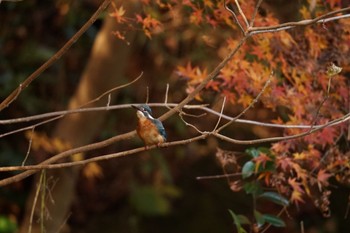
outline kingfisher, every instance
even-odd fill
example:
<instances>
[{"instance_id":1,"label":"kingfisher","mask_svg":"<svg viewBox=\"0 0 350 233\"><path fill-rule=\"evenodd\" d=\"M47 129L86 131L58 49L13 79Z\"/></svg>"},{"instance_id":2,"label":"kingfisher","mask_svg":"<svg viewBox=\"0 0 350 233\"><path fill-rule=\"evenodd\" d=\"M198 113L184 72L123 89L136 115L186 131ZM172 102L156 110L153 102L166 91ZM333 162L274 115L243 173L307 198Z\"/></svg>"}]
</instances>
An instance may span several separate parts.
<instances>
[{"instance_id":1,"label":"kingfisher","mask_svg":"<svg viewBox=\"0 0 350 233\"><path fill-rule=\"evenodd\" d=\"M139 136L143 141L146 147L150 145L155 145L159 146L160 144L165 142L166 140L167 135L166 134L165 129L161 121L152 117L152 111L151 109L148 105L144 104L139 106L132 105L133 108L137 109L137 113L136 113L138 118L137 133Z\"/></svg>"}]
</instances>

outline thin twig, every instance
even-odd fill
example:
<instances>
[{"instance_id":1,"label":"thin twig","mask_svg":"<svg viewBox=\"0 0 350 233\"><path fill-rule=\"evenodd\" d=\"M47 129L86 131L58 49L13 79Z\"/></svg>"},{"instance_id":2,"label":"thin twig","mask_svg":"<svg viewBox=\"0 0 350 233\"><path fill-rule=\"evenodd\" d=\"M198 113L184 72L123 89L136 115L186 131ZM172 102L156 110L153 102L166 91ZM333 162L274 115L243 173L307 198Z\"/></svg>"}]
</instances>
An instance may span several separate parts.
<instances>
[{"instance_id":1,"label":"thin twig","mask_svg":"<svg viewBox=\"0 0 350 233\"><path fill-rule=\"evenodd\" d=\"M315 125L319 116L320 112L321 109L324 104L328 99L330 94L331 84L332 78L334 77L341 72L342 68L340 67L335 66L333 62L327 69L327 75L329 79L328 82L326 95L325 96L319 105L316 111L316 113L311 125ZM311 126L310 131L312 128Z\"/></svg>"},{"instance_id":2,"label":"thin twig","mask_svg":"<svg viewBox=\"0 0 350 233\"><path fill-rule=\"evenodd\" d=\"M230 178L231 177L242 176L242 173L234 173L230 174L224 174L218 175L204 176L200 176L196 177L197 180L212 179Z\"/></svg>"},{"instance_id":3,"label":"thin twig","mask_svg":"<svg viewBox=\"0 0 350 233\"><path fill-rule=\"evenodd\" d=\"M23 161L22 162L22 166L24 166L29 156L31 149L33 139L35 127L32 127L32 130L30 136L29 143L26 155Z\"/></svg>"},{"instance_id":4,"label":"thin twig","mask_svg":"<svg viewBox=\"0 0 350 233\"><path fill-rule=\"evenodd\" d=\"M350 14L341 16L329 17L332 15L345 12L350 10L350 7L349 7L337 10L324 14L312 19L307 19L296 22L290 22L276 25L272 26L252 27L248 28L248 34L252 35L270 32L275 32L288 29L299 26L305 26L310 25L316 23L323 23L344 18L350 17Z\"/></svg>"},{"instance_id":5,"label":"thin twig","mask_svg":"<svg viewBox=\"0 0 350 233\"><path fill-rule=\"evenodd\" d=\"M143 71L141 71L140 75L135 78L135 79L130 82L113 88L105 92L96 98L78 107L77 109L81 109L83 107L91 104L92 103L96 102L102 98L107 95L110 97L110 94L115 91L126 87L134 83L139 80L142 76L143 75ZM110 102L110 99L109 99L108 103ZM109 105L110 104L107 104L108 107Z\"/></svg>"},{"instance_id":6,"label":"thin twig","mask_svg":"<svg viewBox=\"0 0 350 233\"><path fill-rule=\"evenodd\" d=\"M0 133L0 138L13 134L28 130L30 130L38 126L46 124L52 121L54 121L63 117L63 115L55 117L49 119L30 126L25 127L15 130L1 134Z\"/></svg>"},{"instance_id":7,"label":"thin twig","mask_svg":"<svg viewBox=\"0 0 350 233\"><path fill-rule=\"evenodd\" d=\"M305 233L304 226L304 222L302 221L301 220L300 225L301 233Z\"/></svg>"},{"instance_id":8,"label":"thin twig","mask_svg":"<svg viewBox=\"0 0 350 233\"><path fill-rule=\"evenodd\" d=\"M244 13L241 8L239 3L238 0L235 0L235 2L237 6L239 12L243 19L245 23L247 28L249 27L249 24L247 19Z\"/></svg>"},{"instance_id":9,"label":"thin twig","mask_svg":"<svg viewBox=\"0 0 350 233\"><path fill-rule=\"evenodd\" d=\"M254 10L250 23L249 28L252 27L253 27L256 15L257 15L259 8L263 0L259 0Z\"/></svg>"},{"instance_id":10,"label":"thin twig","mask_svg":"<svg viewBox=\"0 0 350 233\"><path fill-rule=\"evenodd\" d=\"M165 98L164 103L167 104L168 103L168 99L169 87L169 83L167 83L166 87Z\"/></svg>"},{"instance_id":11,"label":"thin twig","mask_svg":"<svg viewBox=\"0 0 350 233\"><path fill-rule=\"evenodd\" d=\"M185 120L183 117L184 113L182 111L179 115L180 119L183 121L186 126L189 126L196 130L198 133L203 134L204 134L204 131L199 130L195 125L191 124L186 121Z\"/></svg>"},{"instance_id":12,"label":"thin twig","mask_svg":"<svg viewBox=\"0 0 350 233\"><path fill-rule=\"evenodd\" d=\"M264 229L262 229L260 233L264 233L273 225L270 223L268 224L267 225ZM277 215L277 217L279 217L284 213L282 212L286 212L287 208L286 210L286 207L283 207Z\"/></svg>"},{"instance_id":13,"label":"thin twig","mask_svg":"<svg viewBox=\"0 0 350 233\"><path fill-rule=\"evenodd\" d=\"M288 136L274 137L258 139L250 140L243 140L245 141L233 139L216 132L212 133L214 137L215 136L223 140L231 143L240 144L250 145L255 144L270 142L284 141L299 138L304 137L311 134L321 130L322 129L342 123L346 122L346 121L350 120L350 114L348 114L344 116L335 120L331 121L326 124L325 124L320 127L316 128L315 127L311 130L309 130L305 132L293 135Z\"/></svg>"},{"instance_id":14,"label":"thin twig","mask_svg":"<svg viewBox=\"0 0 350 233\"><path fill-rule=\"evenodd\" d=\"M229 8L226 3L226 0L224 0L224 6L227 11L231 13L231 14L234 18L236 22L243 34L244 35L245 35L245 31L243 27L238 19L237 15L234 13L234 11Z\"/></svg>"},{"instance_id":15,"label":"thin twig","mask_svg":"<svg viewBox=\"0 0 350 233\"><path fill-rule=\"evenodd\" d=\"M46 170L42 170L41 172L41 176L43 176L42 185L41 199L40 214L40 226L41 232L45 232L44 221L44 215L46 207L45 203L46 197Z\"/></svg>"},{"instance_id":16,"label":"thin twig","mask_svg":"<svg viewBox=\"0 0 350 233\"><path fill-rule=\"evenodd\" d=\"M226 95L223 100L222 107L221 108L220 115L215 127L214 128L212 132L214 132L218 129L217 128L219 125L222 118L223 111L225 106L226 99Z\"/></svg>"},{"instance_id":17,"label":"thin twig","mask_svg":"<svg viewBox=\"0 0 350 233\"><path fill-rule=\"evenodd\" d=\"M111 96L111 94L108 94L108 98L106 106L108 111L109 110L110 110Z\"/></svg>"},{"instance_id":18,"label":"thin twig","mask_svg":"<svg viewBox=\"0 0 350 233\"><path fill-rule=\"evenodd\" d=\"M35 210L36 205L40 191L41 191L41 187L43 182L43 174L44 170L41 174L39 179L39 183L37 184L37 188L34 198L32 207L30 217L28 229L28 233L31 233L32 229L33 221Z\"/></svg>"}]
</instances>

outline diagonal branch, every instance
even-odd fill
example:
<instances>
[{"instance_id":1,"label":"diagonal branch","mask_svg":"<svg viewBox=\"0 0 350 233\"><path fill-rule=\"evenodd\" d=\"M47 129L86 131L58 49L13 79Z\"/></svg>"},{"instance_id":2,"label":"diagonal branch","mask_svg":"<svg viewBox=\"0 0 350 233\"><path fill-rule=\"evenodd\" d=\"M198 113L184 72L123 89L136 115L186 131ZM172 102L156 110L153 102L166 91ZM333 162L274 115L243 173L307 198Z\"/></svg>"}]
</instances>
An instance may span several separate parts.
<instances>
[{"instance_id":1,"label":"diagonal branch","mask_svg":"<svg viewBox=\"0 0 350 233\"><path fill-rule=\"evenodd\" d=\"M0 103L0 111L9 106L27 86L33 81L43 72L53 64L65 54L68 50L85 32L94 23L98 17L107 7L110 4L111 0L105 0L96 11L90 18L70 40L55 54L41 66L35 71L26 79L4 100Z\"/></svg>"}]
</instances>

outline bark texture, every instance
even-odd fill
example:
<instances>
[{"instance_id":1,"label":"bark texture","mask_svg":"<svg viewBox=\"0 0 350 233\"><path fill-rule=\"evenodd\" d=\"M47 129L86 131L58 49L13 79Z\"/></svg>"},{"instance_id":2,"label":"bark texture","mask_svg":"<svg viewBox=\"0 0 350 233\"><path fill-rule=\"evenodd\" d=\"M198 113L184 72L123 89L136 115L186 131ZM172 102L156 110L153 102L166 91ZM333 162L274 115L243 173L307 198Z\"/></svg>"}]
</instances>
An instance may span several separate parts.
<instances>
[{"instance_id":1,"label":"bark texture","mask_svg":"<svg viewBox=\"0 0 350 233\"><path fill-rule=\"evenodd\" d=\"M87 65L82 75L81 80L74 95L69 102L69 109L75 108L90 101L110 89L118 85L122 84L121 78L127 65L130 48L126 43L118 40L113 36L111 32L116 29L116 24L115 19L107 16L101 29L97 36ZM75 188L79 172L79 168L73 168L50 170L46 171L47 179L53 180L55 184L48 191L45 205L46 209L44 214L47 218L44 219L44 228L46 233L65 232L70 232L65 226L69 215L70 207L75 195ZM105 117L108 112L90 112L92 113L77 114L66 116L59 121L56 126L52 136L57 137L75 147L81 146L90 143L103 126L103 122ZM31 211L36 190L37 182L34 183L29 199L28 197L26 212L21 226L20 233L24 233L28 232ZM39 219L41 210L39 204L36 204L31 233L41 232ZM102 106L107 104L106 98L92 105L96 106ZM39 181L39 174L35 179ZM132 37L127 39L132 42ZM128 3L131 7L134 3Z\"/></svg>"}]
</instances>

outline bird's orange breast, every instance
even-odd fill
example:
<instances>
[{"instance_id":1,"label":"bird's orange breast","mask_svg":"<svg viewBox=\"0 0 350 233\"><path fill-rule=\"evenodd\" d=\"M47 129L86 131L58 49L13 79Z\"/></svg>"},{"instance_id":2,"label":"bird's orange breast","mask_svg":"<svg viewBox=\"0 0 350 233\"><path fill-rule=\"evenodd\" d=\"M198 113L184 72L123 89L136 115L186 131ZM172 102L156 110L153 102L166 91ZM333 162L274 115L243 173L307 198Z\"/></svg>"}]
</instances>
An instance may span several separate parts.
<instances>
[{"instance_id":1,"label":"bird's orange breast","mask_svg":"<svg viewBox=\"0 0 350 233\"><path fill-rule=\"evenodd\" d=\"M150 120L146 119L143 119L138 122L137 132L139 136L144 142L146 145L150 145L162 143L165 141L164 137L160 134L158 130L156 125L153 124Z\"/></svg>"}]
</instances>

